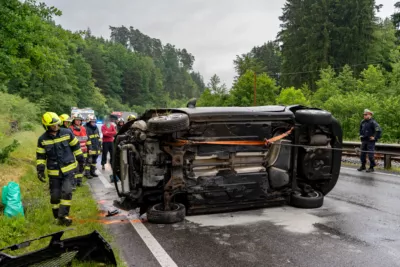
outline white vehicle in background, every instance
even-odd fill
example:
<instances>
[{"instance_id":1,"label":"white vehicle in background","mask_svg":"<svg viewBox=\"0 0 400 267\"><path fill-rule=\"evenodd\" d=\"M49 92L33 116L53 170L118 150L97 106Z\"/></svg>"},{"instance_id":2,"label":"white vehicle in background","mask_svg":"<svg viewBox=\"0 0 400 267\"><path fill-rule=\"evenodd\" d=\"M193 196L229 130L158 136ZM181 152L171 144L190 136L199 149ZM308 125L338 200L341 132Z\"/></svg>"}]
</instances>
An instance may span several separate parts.
<instances>
[{"instance_id":1,"label":"white vehicle in background","mask_svg":"<svg viewBox=\"0 0 400 267\"><path fill-rule=\"evenodd\" d=\"M79 114L86 120L87 119L89 115L95 115L95 113L93 109L89 107L85 108L81 108L73 107L71 109L71 116L72 118Z\"/></svg>"}]
</instances>

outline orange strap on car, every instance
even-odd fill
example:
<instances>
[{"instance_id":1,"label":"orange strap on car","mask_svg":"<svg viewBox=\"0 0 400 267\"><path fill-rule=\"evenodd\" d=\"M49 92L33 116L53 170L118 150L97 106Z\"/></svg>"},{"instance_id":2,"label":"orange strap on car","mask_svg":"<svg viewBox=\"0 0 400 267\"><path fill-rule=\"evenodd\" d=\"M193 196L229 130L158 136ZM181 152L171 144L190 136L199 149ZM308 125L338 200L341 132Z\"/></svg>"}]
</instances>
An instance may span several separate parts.
<instances>
[{"instance_id":1,"label":"orange strap on car","mask_svg":"<svg viewBox=\"0 0 400 267\"><path fill-rule=\"evenodd\" d=\"M290 130L282 134L269 139L267 139L264 141L194 141L179 139L175 142L171 143L171 142L166 143L169 145L175 146L194 145L204 144L213 145L235 145L256 146L262 146L267 145L280 140L287 136L292 132L293 128L290 129Z\"/></svg>"}]
</instances>

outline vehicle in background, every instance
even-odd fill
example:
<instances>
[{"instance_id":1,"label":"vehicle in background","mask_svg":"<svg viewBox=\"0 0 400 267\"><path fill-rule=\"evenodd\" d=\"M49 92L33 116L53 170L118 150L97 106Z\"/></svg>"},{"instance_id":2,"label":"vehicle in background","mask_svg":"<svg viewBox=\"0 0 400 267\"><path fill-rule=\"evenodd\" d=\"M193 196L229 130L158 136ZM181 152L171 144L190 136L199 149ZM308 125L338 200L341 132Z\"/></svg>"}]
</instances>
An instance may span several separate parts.
<instances>
[{"instance_id":1,"label":"vehicle in background","mask_svg":"<svg viewBox=\"0 0 400 267\"><path fill-rule=\"evenodd\" d=\"M87 119L89 115L95 115L95 111L91 108L90 107L82 108L72 107L71 110L71 117L75 117L78 114L80 114L83 118L85 120Z\"/></svg>"}]
</instances>

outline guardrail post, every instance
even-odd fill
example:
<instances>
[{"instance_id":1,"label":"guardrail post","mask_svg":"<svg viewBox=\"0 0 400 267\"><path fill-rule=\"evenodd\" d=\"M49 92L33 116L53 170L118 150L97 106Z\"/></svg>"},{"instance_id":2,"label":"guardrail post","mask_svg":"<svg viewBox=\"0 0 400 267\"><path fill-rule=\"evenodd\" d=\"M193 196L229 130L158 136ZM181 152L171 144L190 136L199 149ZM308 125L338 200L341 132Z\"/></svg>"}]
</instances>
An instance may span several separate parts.
<instances>
[{"instance_id":1,"label":"guardrail post","mask_svg":"<svg viewBox=\"0 0 400 267\"><path fill-rule=\"evenodd\" d=\"M385 154L384 157L384 168L386 169L390 169L391 167L391 155Z\"/></svg>"}]
</instances>

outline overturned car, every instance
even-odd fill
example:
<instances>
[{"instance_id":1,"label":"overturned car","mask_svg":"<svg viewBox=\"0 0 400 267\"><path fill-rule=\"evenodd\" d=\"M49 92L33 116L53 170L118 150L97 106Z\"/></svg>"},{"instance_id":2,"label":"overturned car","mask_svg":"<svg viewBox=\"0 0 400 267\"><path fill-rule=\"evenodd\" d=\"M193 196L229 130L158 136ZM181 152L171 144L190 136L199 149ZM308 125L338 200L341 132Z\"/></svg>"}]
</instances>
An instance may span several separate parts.
<instances>
[{"instance_id":1,"label":"overturned car","mask_svg":"<svg viewBox=\"0 0 400 267\"><path fill-rule=\"evenodd\" d=\"M115 140L113 163L113 176L119 178L120 182L114 179L118 194L124 202L140 208L141 213L147 212L148 221L156 223L173 223L183 220L185 215L226 211L286 204L301 208L317 208L322 206L324 196L334 188L339 176L341 162L342 130L337 120L327 111L297 105L292 106L224 107L196 107L149 110L134 121L128 122L119 132Z\"/></svg>"}]
</instances>

